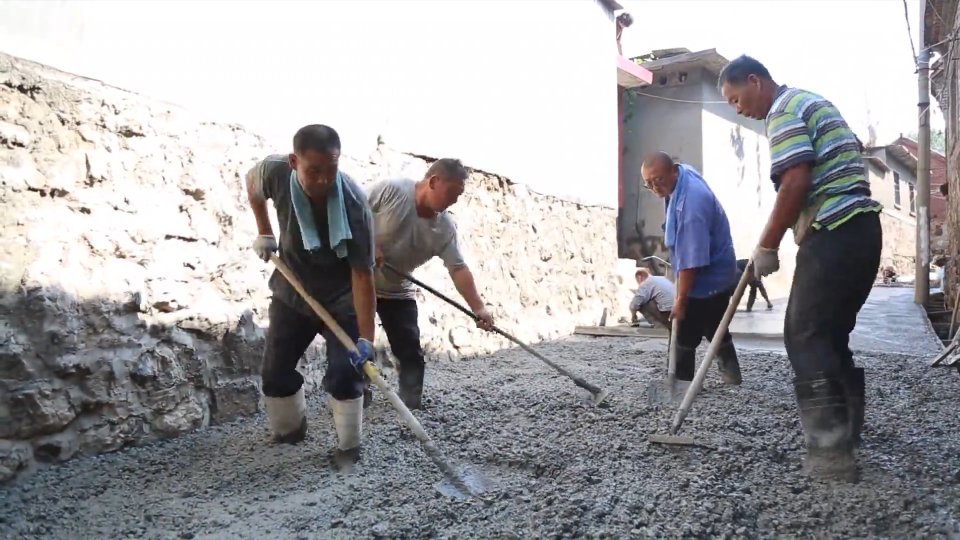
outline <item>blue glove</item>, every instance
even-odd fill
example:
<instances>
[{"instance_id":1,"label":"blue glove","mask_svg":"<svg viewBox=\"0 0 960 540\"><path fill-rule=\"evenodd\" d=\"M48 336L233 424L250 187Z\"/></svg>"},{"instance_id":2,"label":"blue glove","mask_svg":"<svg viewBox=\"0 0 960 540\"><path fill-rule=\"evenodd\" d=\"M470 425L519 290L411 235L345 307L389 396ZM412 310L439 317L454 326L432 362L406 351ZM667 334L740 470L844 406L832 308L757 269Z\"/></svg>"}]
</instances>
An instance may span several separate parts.
<instances>
[{"instance_id":1,"label":"blue glove","mask_svg":"<svg viewBox=\"0 0 960 540\"><path fill-rule=\"evenodd\" d=\"M355 345L358 352L348 352L351 363L356 370L362 372L362 366L364 362L373 357L374 353L374 347L372 343L366 339L360 338Z\"/></svg>"}]
</instances>

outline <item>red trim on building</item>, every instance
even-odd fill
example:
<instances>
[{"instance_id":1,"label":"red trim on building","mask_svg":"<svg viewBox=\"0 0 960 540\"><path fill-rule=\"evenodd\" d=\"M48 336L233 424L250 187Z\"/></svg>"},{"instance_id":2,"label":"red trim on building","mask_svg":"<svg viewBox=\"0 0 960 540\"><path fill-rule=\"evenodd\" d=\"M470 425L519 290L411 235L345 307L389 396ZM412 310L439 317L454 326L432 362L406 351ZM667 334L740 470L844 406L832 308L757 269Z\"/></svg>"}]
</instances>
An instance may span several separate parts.
<instances>
[{"instance_id":1,"label":"red trim on building","mask_svg":"<svg viewBox=\"0 0 960 540\"><path fill-rule=\"evenodd\" d=\"M652 83L653 79L653 73L621 55L617 54L618 85L627 88L632 88L646 85Z\"/></svg>"}]
</instances>

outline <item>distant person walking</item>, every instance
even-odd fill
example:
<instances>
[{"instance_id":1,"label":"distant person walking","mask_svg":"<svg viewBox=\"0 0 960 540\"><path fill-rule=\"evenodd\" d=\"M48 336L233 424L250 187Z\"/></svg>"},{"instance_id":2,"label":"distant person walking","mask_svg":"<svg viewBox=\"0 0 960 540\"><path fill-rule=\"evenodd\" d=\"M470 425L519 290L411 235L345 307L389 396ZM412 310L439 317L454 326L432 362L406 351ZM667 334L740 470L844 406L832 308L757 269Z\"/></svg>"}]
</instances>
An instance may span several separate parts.
<instances>
[{"instance_id":1,"label":"distant person walking","mask_svg":"<svg viewBox=\"0 0 960 540\"><path fill-rule=\"evenodd\" d=\"M746 310L746 312L751 312L756 299L758 290L767 303L767 310L772 310L773 306L770 300L763 284L760 278L754 275L754 279L749 284L750 289L748 295L748 300ZM749 260L747 259L739 259L737 262L738 275L742 276L743 273L747 271ZM751 273L753 270L751 265L751 267Z\"/></svg>"},{"instance_id":2,"label":"distant person walking","mask_svg":"<svg viewBox=\"0 0 960 540\"><path fill-rule=\"evenodd\" d=\"M635 277L639 286L633 299L630 304L631 320L632 324L638 322L638 313L654 326L664 328L670 331L670 314L673 308L676 290L672 282L662 276L652 276L647 268L641 268L636 271Z\"/></svg>"}]
</instances>

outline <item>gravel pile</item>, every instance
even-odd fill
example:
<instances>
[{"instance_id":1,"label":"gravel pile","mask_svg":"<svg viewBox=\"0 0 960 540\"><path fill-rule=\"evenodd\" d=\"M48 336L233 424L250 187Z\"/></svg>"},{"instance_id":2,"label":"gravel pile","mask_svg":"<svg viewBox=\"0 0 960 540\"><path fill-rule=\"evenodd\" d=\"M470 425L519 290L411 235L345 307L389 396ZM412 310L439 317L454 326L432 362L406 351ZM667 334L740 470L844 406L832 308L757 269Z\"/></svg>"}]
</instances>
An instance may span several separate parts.
<instances>
[{"instance_id":1,"label":"gravel pile","mask_svg":"<svg viewBox=\"0 0 960 540\"><path fill-rule=\"evenodd\" d=\"M297 447L270 446L263 417L214 428L165 443L77 461L43 471L0 492L0 535L4 538L102 539L427 538L550 538L709 537L724 538L815 537L960 538L960 382L954 372L927 369L925 358L875 353L860 354L858 361L868 369L867 413L860 485L816 484L798 474L803 445L785 357L775 352L740 351L745 384L737 389L720 387L714 370L683 431L699 438L705 446L678 450L649 444L646 436L667 426L674 409L647 406L646 383L661 376L667 351L661 341L577 338L541 346L543 352L614 392L608 409L592 407L588 394L520 350L503 351L485 360L429 366L427 383L430 409L417 415L451 461L480 470L497 485L480 500L458 500L440 495L435 486L442 478L381 397L367 412L363 461L354 475L334 473L330 452L335 439L331 418L318 395L310 396L311 436Z\"/></svg>"}]
</instances>

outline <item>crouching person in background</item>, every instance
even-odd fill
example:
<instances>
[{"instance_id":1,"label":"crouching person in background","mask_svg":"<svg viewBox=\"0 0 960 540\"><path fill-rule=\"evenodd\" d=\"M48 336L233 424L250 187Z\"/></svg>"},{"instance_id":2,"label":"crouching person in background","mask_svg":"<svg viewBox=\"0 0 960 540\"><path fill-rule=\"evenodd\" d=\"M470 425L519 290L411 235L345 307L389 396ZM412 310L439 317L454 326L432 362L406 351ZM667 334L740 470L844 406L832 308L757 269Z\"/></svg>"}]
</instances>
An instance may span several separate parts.
<instances>
[{"instance_id":1,"label":"crouching person in background","mask_svg":"<svg viewBox=\"0 0 960 540\"><path fill-rule=\"evenodd\" d=\"M341 466L355 462L360 454L363 392L364 386L360 366L372 353L375 328L376 297L373 281L374 253L372 217L363 190L338 168L341 145L337 132L328 126L310 125L299 130L293 140L293 153L288 156L272 155L257 164L246 175L247 194L260 232L253 249L266 262L279 249L279 259L288 266L311 296L327 310L357 345L360 355L353 355L348 351L279 271L275 270L269 281L272 296L262 374L262 386L268 419L275 441L282 443L298 443L306 437L307 419L302 376L296 369L299 360L318 333L326 340L328 365L323 378L323 388L329 394L338 440L334 455ZM280 230L279 244L270 223L266 203L269 198L273 200Z\"/></svg>"},{"instance_id":2,"label":"crouching person in background","mask_svg":"<svg viewBox=\"0 0 960 540\"><path fill-rule=\"evenodd\" d=\"M635 324L638 320L638 313L644 317L649 323L667 330L669 334L671 328L670 317L676 292L674 285L666 278L662 276L652 276L647 268L641 268L636 271L635 277L639 286L630 306L631 322Z\"/></svg>"}]
</instances>

